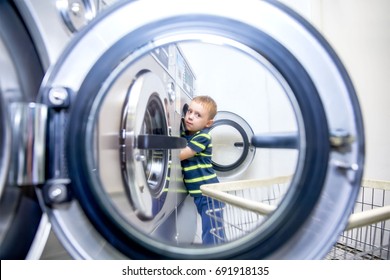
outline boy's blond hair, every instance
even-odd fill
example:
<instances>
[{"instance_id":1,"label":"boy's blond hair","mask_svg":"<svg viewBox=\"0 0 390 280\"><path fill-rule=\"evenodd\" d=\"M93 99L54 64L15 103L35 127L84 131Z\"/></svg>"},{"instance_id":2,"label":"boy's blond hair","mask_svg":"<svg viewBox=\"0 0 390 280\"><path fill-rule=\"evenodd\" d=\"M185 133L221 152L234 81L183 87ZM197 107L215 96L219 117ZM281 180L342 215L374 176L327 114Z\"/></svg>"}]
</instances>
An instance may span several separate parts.
<instances>
[{"instance_id":1,"label":"boy's blond hair","mask_svg":"<svg viewBox=\"0 0 390 280\"><path fill-rule=\"evenodd\" d=\"M200 95L193 98L192 101L194 101L202 105L209 113L209 119L212 120L216 116L217 112L217 105L215 101L209 96L204 95Z\"/></svg>"}]
</instances>

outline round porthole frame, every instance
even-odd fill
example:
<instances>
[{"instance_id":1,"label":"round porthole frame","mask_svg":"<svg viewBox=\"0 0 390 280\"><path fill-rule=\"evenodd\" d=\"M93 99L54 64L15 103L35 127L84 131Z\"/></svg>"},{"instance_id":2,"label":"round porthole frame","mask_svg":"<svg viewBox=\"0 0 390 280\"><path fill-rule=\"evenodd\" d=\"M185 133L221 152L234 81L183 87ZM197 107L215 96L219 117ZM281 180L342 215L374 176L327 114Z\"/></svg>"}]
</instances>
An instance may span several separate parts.
<instances>
[{"instance_id":1,"label":"round porthole frame","mask_svg":"<svg viewBox=\"0 0 390 280\"><path fill-rule=\"evenodd\" d=\"M142 14L150 1L123 2L81 32L80 32L49 75L45 85L49 87L57 83L72 87L77 93L77 102L73 102L69 123L76 133L68 134L67 147L69 173L72 180L72 189L83 210L100 234L115 248L129 258L312 258L319 258L324 255L343 228L358 191L362 171L339 170L337 165L333 164L336 157L346 161L352 160L359 167L363 166L364 139L361 114L352 84L342 64L324 39L305 21L290 10L274 1L248 1L245 7L259 12L264 18L256 27L252 26L256 20L253 14L248 19L241 13L235 13L238 3L230 0L227 5L232 8L231 12L217 10L217 2L206 10L201 6L207 3L203 1L194 1L185 7L178 2L171 1L175 9L171 10L165 14L153 15L128 28L123 34L117 34L115 40L110 42L109 49L104 48L96 51L99 55L92 58L94 61L84 69L85 73L72 82L62 82L62 76L69 67L69 62L80 56L79 51L86 46L89 40L94 41L93 31L99 36L99 26L108 21L119 22L113 18L118 15L123 17L125 13ZM138 50L139 55L155 47L159 47L169 43L196 40L199 34L205 36L211 35L230 39L258 52L272 64L286 81L292 92L301 94L296 98L304 120L304 135L300 142L304 147L305 158L292 182L292 190L281 205L267 221L261 235L243 239L241 243L228 244L209 248L195 249L168 247L133 232L129 236L120 220L107 209L93 186L96 181L88 175L90 171L87 162L76 162L76 155L88 155L88 145L85 141L91 109L100 87L95 81L104 81L119 62L133 50ZM313 79L309 61L300 61L302 54L283 45L283 38L275 35L276 30L268 27L273 24L272 13L276 14L283 23L294 23L293 27L299 31L297 36L314 44L312 52L321 54L321 61L332 69L336 85L342 89L339 94L346 94L350 100L346 106L352 106L354 114L350 123L356 135L356 141L351 148L352 152L346 155L331 149L329 142L330 134L335 125L335 118L330 119L329 107L323 107L323 91ZM317 226L319 230L325 229L323 225L317 225L312 221L317 217L321 217L330 225L322 237L323 247L309 250L315 246L312 239L306 247L298 240L311 235L304 228ZM324 197L329 193L343 209L333 215L333 221L320 213L317 206L326 207L327 202ZM337 190L329 186L330 182L341 187ZM339 191L339 198L334 192ZM303 234L299 239L298 232ZM272 12L267 16L266 11Z\"/></svg>"},{"instance_id":2,"label":"round porthole frame","mask_svg":"<svg viewBox=\"0 0 390 280\"><path fill-rule=\"evenodd\" d=\"M230 164L219 164L218 162L212 161L213 167L216 171L219 177L233 177L239 174L244 170L249 167L254 158L256 153L256 149L252 146L251 141L254 134L253 130L247 122L242 118L238 115L232 112L224 111L219 111L216 116L213 124L210 130L212 132L216 127L221 126L230 126L237 131L242 138L242 146L236 148L242 148L242 152L236 161ZM214 148L216 144L214 140L213 144ZM214 152L215 155L215 149Z\"/></svg>"},{"instance_id":3,"label":"round porthole frame","mask_svg":"<svg viewBox=\"0 0 390 280\"><path fill-rule=\"evenodd\" d=\"M239 246L235 245L235 249L227 250L223 245L210 248L197 249L177 248L173 246L167 250L163 249L167 244L160 244L157 240L154 246L149 237L139 236L137 232L126 230L126 226L114 212L105 207L104 199L95 190L96 180L89 178L88 165L78 161L74 163L75 155L87 155L89 145L85 143L84 136L88 133L87 120L91 118L90 111L94 104L94 97L92 93L99 94L99 86L94 82L99 76L104 81L110 74L109 69L123 60L123 52L119 50L129 46L131 41L138 39L137 46L144 45L157 35L161 36L164 26L159 24L159 29L152 29L148 26L128 34L111 48L117 51L104 54L90 71L80 88L77 97L78 101L73 108L70 117L69 124L75 131L68 139L69 169L72 182L72 189L89 218L101 234L108 240L115 240L114 246L124 254L133 259L135 243L139 246L144 246L144 252L151 258L212 258L231 258L235 256L250 255L255 254L252 258L265 258L281 245L280 240L288 239L295 234L294 229L300 228L312 210L321 192L321 188L326 177L328 158L330 151L327 140L329 136L325 114L315 88L307 74L297 61L292 62L293 58L286 49L266 35L247 26L245 28L248 34L243 34L236 30L235 36L241 37L244 45L248 46L250 42L245 42L246 35L261 45L257 50L269 59L271 64L277 68L277 62L272 61L273 54L279 59L289 57L290 69L278 69L281 74L295 93L310 96L309 100L302 96L296 97L300 107L311 110L302 110L303 119L307 119L304 130L306 140L311 146L306 143L304 163L298 179L293 179L291 190L284 199L290 202L282 205L276 210L285 214L276 214L264 223L263 229L261 236L253 237L249 240L242 239ZM212 21L211 25L215 23L213 19L199 17L191 22L185 21L183 30L187 29L188 24L193 28L204 29L205 22ZM172 25L165 22L169 34L174 29L176 39L180 29L179 23L174 18ZM213 28L224 33L231 29L217 22L216 26L207 26L207 32L212 32ZM76 145L83 142L85 145ZM146 35L151 39L145 39ZM308 195L302 194L308 191ZM85 186L82 188L76 186Z\"/></svg>"}]
</instances>

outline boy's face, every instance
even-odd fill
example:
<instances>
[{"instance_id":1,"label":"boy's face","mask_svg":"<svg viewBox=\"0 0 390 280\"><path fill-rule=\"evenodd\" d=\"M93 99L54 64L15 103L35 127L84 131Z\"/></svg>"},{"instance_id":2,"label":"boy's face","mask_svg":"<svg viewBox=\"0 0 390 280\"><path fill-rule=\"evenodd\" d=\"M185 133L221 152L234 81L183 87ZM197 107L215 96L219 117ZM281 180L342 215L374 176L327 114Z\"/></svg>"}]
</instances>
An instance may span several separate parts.
<instances>
[{"instance_id":1,"label":"boy's face","mask_svg":"<svg viewBox=\"0 0 390 280\"><path fill-rule=\"evenodd\" d=\"M214 121L210 119L208 110L201 104L197 102L193 101L191 101L187 112L184 119L185 120L185 124L187 131L194 133L212 125Z\"/></svg>"}]
</instances>

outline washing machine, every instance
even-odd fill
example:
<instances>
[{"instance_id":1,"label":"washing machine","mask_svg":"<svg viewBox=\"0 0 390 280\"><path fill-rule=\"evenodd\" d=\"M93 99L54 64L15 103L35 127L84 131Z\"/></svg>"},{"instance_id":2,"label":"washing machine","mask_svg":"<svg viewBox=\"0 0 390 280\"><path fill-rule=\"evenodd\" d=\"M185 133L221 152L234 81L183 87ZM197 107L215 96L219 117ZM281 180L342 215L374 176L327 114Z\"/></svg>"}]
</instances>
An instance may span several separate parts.
<instances>
[{"instance_id":1,"label":"washing machine","mask_svg":"<svg viewBox=\"0 0 390 280\"><path fill-rule=\"evenodd\" d=\"M124 69L121 78L114 82L100 109L96 128L98 135L95 149L99 151L96 155L97 164L95 169L99 171L101 181L106 194L111 198L111 202L133 227L147 235L168 243L181 244L190 244L194 241L196 230L196 211L193 204L187 198L187 192L182 182L181 167L178 154L179 150L186 146L186 141L180 137L180 127L182 116L181 104L189 101L194 91L194 85L186 90L181 85L180 65L185 65L188 69L188 64L184 59L179 65L178 60L183 57L177 45L168 45L153 50L151 54L140 59L133 65ZM195 77L191 71L191 81L195 82Z\"/></svg>"},{"instance_id":2,"label":"washing machine","mask_svg":"<svg viewBox=\"0 0 390 280\"><path fill-rule=\"evenodd\" d=\"M46 71L56 60L74 34L96 16L97 6L101 11L106 6L102 3L93 1L1 1L0 8L2 16L1 33L1 88L2 118L7 123L17 120L12 125L2 123L2 161L1 198L2 202L1 237L1 247L0 254L2 258L39 258L46 243L51 227L47 217L40 209L38 201L34 193L31 189L33 185L39 185L44 179L44 164L41 160L38 167L33 167L32 161L22 155L29 137L31 122L36 116L40 120L35 125L41 127L40 131L44 134L46 125L41 126L45 121L46 108L28 103L35 103L41 82ZM43 148L37 141L28 153L38 155ZM20 140L12 148L12 153L6 142Z\"/></svg>"},{"instance_id":3,"label":"washing machine","mask_svg":"<svg viewBox=\"0 0 390 280\"><path fill-rule=\"evenodd\" d=\"M37 217L43 212L47 216L56 235L70 255L77 259L319 259L325 256L345 226L359 190L364 164L364 130L359 104L349 76L339 59L327 42L308 22L279 2L268 0L222 1L214 1L142 0L138 1L120 1L100 9L79 28L71 28L77 26L79 6L74 4L71 14L60 15L62 29L71 34L56 60L41 72L44 77L28 102L24 100L21 111L29 114L11 114L7 108L10 103L2 84L1 162L2 206L8 209L7 201L15 202L6 196L8 174L19 174L23 169L15 158L13 135L19 135L15 122L22 119L31 131L24 142L26 149L19 149L18 155L30 160L33 174L27 182L40 207ZM179 134L184 105L196 94L195 76L202 76L201 71L193 73L190 56L185 53L185 44L198 43L235 50L261 67L277 89L263 94L256 90L237 96L214 96L221 105L212 131L215 148L214 166L221 180L233 182L257 176L274 175L264 165L264 155L270 158L281 151L280 159L290 162L283 171L291 177L284 199L259 227L238 240L213 246L204 246L195 241L196 216L193 204L182 183L178 151L185 146ZM261 111L277 116L286 112L293 125L264 128ZM17 17L40 32L44 21L38 17ZM278 94L284 97L283 107L280 102L263 103L261 98L273 98ZM40 40L29 40L39 54L39 42L51 42L42 35ZM14 180L12 190L23 190L25 182ZM249 104L273 104L263 110L253 109ZM25 65L26 60L12 62L16 66ZM13 81L2 71L2 80ZM11 244L3 237L0 246ZM43 3L28 2L35 8ZM13 82L20 86L20 80L14 77ZM76 1L58 1L69 5ZM237 104L228 105L223 98ZM29 27L26 34L34 35ZM36 55L42 66L44 60ZM9 226L2 234L11 232ZM14 258L6 253L3 258Z\"/></svg>"},{"instance_id":4,"label":"washing machine","mask_svg":"<svg viewBox=\"0 0 390 280\"><path fill-rule=\"evenodd\" d=\"M30 110L20 110L20 104L28 104L36 101L36 96L45 72L45 68L28 30L15 5L7 1L1 1L0 5L1 21L0 41L1 55L0 93L1 113L1 163L0 196L1 200L0 221L1 226L0 237L1 242L0 249L0 259L10 258L15 259L25 258L34 254L29 250L34 246L42 249L44 245L35 239L35 235L45 236L49 225L47 218L43 215L33 188L34 182L41 180L37 177L30 177L11 171L18 161L22 166L27 159L23 157L18 158L18 149L23 146L27 138L17 136L11 120L11 110L13 116L20 116ZM30 131L26 122L16 120L15 124L21 133L27 135ZM19 142L11 149L11 142ZM26 163L23 169L27 172L28 167ZM39 151L40 147L36 147L33 152Z\"/></svg>"}]
</instances>

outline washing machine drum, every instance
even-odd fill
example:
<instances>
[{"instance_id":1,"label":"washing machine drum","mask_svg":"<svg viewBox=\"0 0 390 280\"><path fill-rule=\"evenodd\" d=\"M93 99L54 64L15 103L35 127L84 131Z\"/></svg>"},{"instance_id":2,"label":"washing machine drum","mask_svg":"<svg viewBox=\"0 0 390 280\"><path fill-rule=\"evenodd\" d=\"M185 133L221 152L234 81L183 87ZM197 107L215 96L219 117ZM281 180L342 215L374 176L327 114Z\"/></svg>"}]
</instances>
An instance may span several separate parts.
<instances>
[{"instance_id":1,"label":"washing machine drum","mask_svg":"<svg viewBox=\"0 0 390 280\"><path fill-rule=\"evenodd\" d=\"M306 21L284 6L275 1L224 1L222 7L220 1L201 0L187 1L170 0L161 1L124 1L113 6L77 34L44 79L37 102L48 107L48 118L46 150L47 168L46 181L42 188L37 188L37 193L59 239L74 258L113 259L123 258L214 259L240 258L253 259L319 259L325 256L345 226L359 189L362 174L364 138L361 113L354 89L342 64L325 40ZM189 77L176 56L174 63L165 64L155 59L154 53L192 43L199 43L235 50L263 67L281 89L293 112L296 136L293 147L295 163L289 174L283 195L268 213L262 215L262 221L242 235L214 245L202 245L196 238L196 210L181 184L181 172L178 151L186 145L180 137L181 110ZM245 105L247 114L259 115L257 105L252 103L263 92L254 90L247 99L244 92L236 101L237 107ZM262 144L260 132L263 121L259 116L258 123L251 123L254 135L245 142L261 154ZM212 208L208 213L212 216L217 210ZM232 206L230 202L224 201L224 207ZM275 114L279 114L278 108L271 108ZM266 149L274 149L270 143Z\"/></svg>"}]
</instances>

